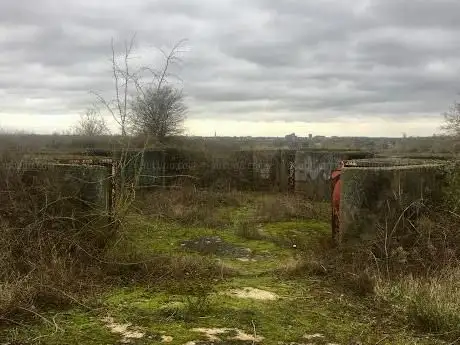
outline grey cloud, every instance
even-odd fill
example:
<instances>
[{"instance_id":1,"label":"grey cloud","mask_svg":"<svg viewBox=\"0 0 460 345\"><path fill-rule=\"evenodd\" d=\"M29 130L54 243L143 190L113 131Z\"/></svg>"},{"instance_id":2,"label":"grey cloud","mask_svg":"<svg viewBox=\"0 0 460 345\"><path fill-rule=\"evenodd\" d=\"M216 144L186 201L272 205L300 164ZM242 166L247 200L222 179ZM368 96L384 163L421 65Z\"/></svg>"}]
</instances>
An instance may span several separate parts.
<instances>
[{"instance_id":1,"label":"grey cloud","mask_svg":"<svg viewBox=\"0 0 460 345\"><path fill-rule=\"evenodd\" d=\"M457 97L460 47L459 23L460 3L456 1L343 0L339 1L273 0L244 1L240 0L186 0L152 1L144 0L95 2L91 0L41 1L16 0L0 2L0 98L3 103L0 115L25 112L41 114L82 112L94 99L88 91L97 90L108 96L112 90L110 67L110 38L115 37L117 50L136 31L141 62L157 61L153 52L154 47L168 48L183 37L189 39L183 62L178 70L190 107L190 116L196 118L210 117L231 119L278 120L329 121L341 113L375 117L408 117L423 113L436 118Z\"/></svg>"},{"instance_id":2,"label":"grey cloud","mask_svg":"<svg viewBox=\"0 0 460 345\"><path fill-rule=\"evenodd\" d=\"M460 29L460 22L458 18L460 11L460 3L455 0L417 0L411 1L389 0L375 0L370 2L369 10L373 15L376 20L387 24L405 26L413 26L425 28L430 27L436 27L444 29L449 28Z\"/></svg>"}]
</instances>

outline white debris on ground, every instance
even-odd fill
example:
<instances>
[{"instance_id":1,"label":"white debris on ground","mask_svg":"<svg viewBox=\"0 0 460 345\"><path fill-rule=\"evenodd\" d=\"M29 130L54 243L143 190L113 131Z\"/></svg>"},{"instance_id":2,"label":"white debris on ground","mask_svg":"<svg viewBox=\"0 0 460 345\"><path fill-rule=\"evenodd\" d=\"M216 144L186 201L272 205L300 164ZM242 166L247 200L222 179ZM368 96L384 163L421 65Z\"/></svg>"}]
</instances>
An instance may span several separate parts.
<instances>
[{"instance_id":1,"label":"white debris on ground","mask_svg":"<svg viewBox=\"0 0 460 345\"><path fill-rule=\"evenodd\" d=\"M276 300L280 297L274 293L268 291L250 287L244 287L246 288L238 289L234 289L226 292L227 295L239 298L245 298L261 300Z\"/></svg>"},{"instance_id":2,"label":"white debris on ground","mask_svg":"<svg viewBox=\"0 0 460 345\"><path fill-rule=\"evenodd\" d=\"M173 337L171 336L162 335L161 337L161 341L164 343L171 343L173 341Z\"/></svg>"},{"instance_id":3,"label":"white debris on ground","mask_svg":"<svg viewBox=\"0 0 460 345\"><path fill-rule=\"evenodd\" d=\"M263 340L264 338L260 336L248 334L239 329L229 328L196 328L191 331L202 333L207 336L210 341L220 341L222 340L219 336L227 334L230 332L236 332L236 335L232 337L227 337L228 340L235 340L246 341L259 342ZM185 345L194 345L196 342L189 342Z\"/></svg>"},{"instance_id":4,"label":"white debris on ground","mask_svg":"<svg viewBox=\"0 0 460 345\"><path fill-rule=\"evenodd\" d=\"M324 338L325 337L321 334L317 333L313 334L306 334L302 337L309 340L314 339L320 338Z\"/></svg>"},{"instance_id":5,"label":"white debris on ground","mask_svg":"<svg viewBox=\"0 0 460 345\"><path fill-rule=\"evenodd\" d=\"M102 320L111 331L113 333L119 334L122 336L121 343L130 343L132 338L133 339L139 339L144 337L145 333L135 330L129 330L129 329L132 325L131 323L121 324L115 323L113 318L111 317L107 317L103 319Z\"/></svg>"},{"instance_id":6,"label":"white debris on ground","mask_svg":"<svg viewBox=\"0 0 460 345\"><path fill-rule=\"evenodd\" d=\"M254 262L258 261L256 259L244 258L237 258L238 261L245 262Z\"/></svg>"}]
</instances>

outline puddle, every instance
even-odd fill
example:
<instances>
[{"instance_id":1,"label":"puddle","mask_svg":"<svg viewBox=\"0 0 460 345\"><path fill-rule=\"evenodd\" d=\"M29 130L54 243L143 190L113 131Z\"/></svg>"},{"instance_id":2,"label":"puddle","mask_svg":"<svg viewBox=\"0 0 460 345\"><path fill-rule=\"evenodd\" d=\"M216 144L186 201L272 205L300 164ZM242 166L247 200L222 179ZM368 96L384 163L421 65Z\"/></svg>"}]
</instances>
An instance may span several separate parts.
<instances>
[{"instance_id":1,"label":"puddle","mask_svg":"<svg viewBox=\"0 0 460 345\"><path fill-rule=\"evenodd\" d=\"M235 340L244 341L259 342L263 340L264 338L260 336L245 333L241 330L232 328L196 328L191 330L194 332L197 332L207 336L208 340L218 342L222 341L222 337L226 336L226 340ZM197 342L190 342L186 345L195 345Z\"/></svg>"},{"instance_id":2,"label":"puddle","mask_svg":"<svg viewBox=\"0 0 460 345\"><path fill-rule=\"evenodd\" d=\"M130 343L132 339L139 339L144 337L145 333L136 330L128 329L133 325L130 323L123 324L115 323L113 318L111 317L107 317L103 319L102 320L111 331L113 333L119 334L122 336L121 343Z\"/></svg>"},{"instance_id":3,"label":"puddle","mask_svg":"<svg viewBox=\"0 0 460 345\"><path fill-rule=\"evenodd\" d=\"M260 300L276 300L280 297L274 293L268 291L250 287L244 287L246 288L230 290L226 293L227 295L239 298L246 298Z\"/></svg>"}]
</instances>

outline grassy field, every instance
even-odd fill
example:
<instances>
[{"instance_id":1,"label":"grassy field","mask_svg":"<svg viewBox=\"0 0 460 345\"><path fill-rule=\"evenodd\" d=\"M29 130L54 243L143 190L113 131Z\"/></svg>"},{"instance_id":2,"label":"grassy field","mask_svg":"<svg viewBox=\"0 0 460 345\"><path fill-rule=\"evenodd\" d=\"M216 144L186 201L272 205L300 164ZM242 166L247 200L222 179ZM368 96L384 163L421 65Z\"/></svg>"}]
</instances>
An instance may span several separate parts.
<instances>
[{"instance_id":1,"label":"grassy field","mask_svg":"<svg viewBox=\"0 0 460 345\"><path fill-rule=\"evenodd\" d=\"M45 310L28 309L25 315L14 315L8 320L3 320L0 330L0 344L157 344L161 343L180 344L274 344L448 344L410 325L404 312L385 303L375 294L357 294L355 290L347 288L328 273L328 268L307 258L318 252L327 251L330 244L329 206L325 204L308 204L296 198L279 195L241 194L195 196L170 193L165 196L145 195L123 225L119 235L102 259L107 268L106 282L86 296L71 297L71 302L66 307L49 305Z\"/></svg>"}]
</instances>

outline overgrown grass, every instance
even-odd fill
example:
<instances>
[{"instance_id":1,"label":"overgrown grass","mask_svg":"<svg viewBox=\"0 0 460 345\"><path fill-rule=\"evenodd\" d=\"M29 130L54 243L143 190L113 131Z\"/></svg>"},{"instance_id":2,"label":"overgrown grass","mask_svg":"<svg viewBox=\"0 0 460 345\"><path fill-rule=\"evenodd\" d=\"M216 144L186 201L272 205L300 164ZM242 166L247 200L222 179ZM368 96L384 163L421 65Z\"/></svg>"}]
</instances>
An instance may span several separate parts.
<instances>
[{"instance_id":1,"label":"overgrown grass","mask_svg":"<svg viewBox=\"0 0 460 345\"><path fill-rule=\"evenodd\" d=\"M78 293L91 291L97 278L94 274L97 264L92 257L100 256L109 240L115 235L108 226L108 218L99 205L91 200L92 195L85 181L76 176L84 170L70 171L71 167L36 167L24 166L20 158L10 152L0 157L1 163L0 172L0 318L5 318L15 313L25 313L34 314L33 310L52 305L65 305L72 302L72 296Z\"/></svg>"},{"instance_id":2,"label":"overgrown grass","mask_svg":"<svg viewBox=\"0 0 460 345\"><path fill-rule=\"evenodd\" d=\"M200 339L188 329L195 327L222 327L239 328L250 334L255 330L267 338L263 343L272 344L307 341L301 337L306 333L322 333L330 342L351 343L355 341L384 344L405 344L414 342L413 334L403 328L412 325L414 332L433 333L450 341L458 339L458 297L447 298L457 292L458 272L449 279L452 270L436 277L432 272L437 257L447 257L445 251L422 264L405 265L403 270L395 270L408 261L401 261L400 241L391 241L393 255L379 256L379 243L337 248L332 245L329 223L330 210L328 204L312 203L295 196L272 194L211 192L186 188L181 190L159 191L138 200L137 210L133 210L118 230L117 235L107 240L105 250L92 254L86 266L57 262L55 267L49 262L42 269L41 274L53 274L56 280L44 280L39 284L47 286L60 278L62 285L52 286L71 296L67 301L78 305L81 300L69 287L83 286L81 290L95 289L99 297L83 304L91 308L72 309L59 315L49 314L42 309L32 309L41 298L44 304L62 306L63 302L26 290L32 285L27 275L5 279L0 287L0 304L11 310L22 298L19 294L35 297L31 300L24 298L22 305L46 318L50 323L35 315L35 320L44 323L41 327L16 328L17 332L0 332L0 340L22 342L50 333L44 344L53 344L86 342L92 344L112 343L120 339L108 331L100 319L108 314L120 322L130 322L142 328L147 336L139 344L161 341L161 334L173 335L173 345ZM199 253L185 250L181 245L182 241L209 236L219 237L222 241L250 250L247 257L218 256L215 252ZM261 288L277 293L281 299L272 302L237 299L223 295L226 290L245 286ZM428 233L435 246L442 243L433 233L441 223L424 219L414 224L422 235L411 242L406 239L403 249L406 253L410 243L426 243ZM424 281L421 274L407 275L414 267L430 272ZM434 344L438 341L431 338L416 341L421 344ZM53 329L53 320L66 331ZM426 250L427 246L420 246L418 250ZM65 280L68 274L73 280ZM86 337L79 335L84 330Z\"/></svg>"},{"instance_id":3,"label":"overgrown grass","mask_svg":"<svg viewBox=\"0 0 460 345\"><path fill-rule=\"evenodd\" d=\"M460 334L459 284L460 242L458 227L458 216L449 211L438 209L434 212L427 208L417 210L419 216L414 219L408 207L401 207L401 211L390 210L385 223L374 229L374 237L367 241L343 243L338 247L324 241L316 241L316 245L312 246L308 239L299 238L301 253L298 258L287 263L279 268L279 273L288 278L297 278L301 276L315 276L334 285L335 289L341 292L365 298L371 297L376 301L385 305L389 312L405 316L403 322L417 331L435 334L439 337L451 341L458 341Z\"/></svg>"},{"instance_id":4,"label":"overgrown grass","mask_svg":"<svg viewBox=\"0 0 460 345\"><path fill-rule=\"evenodd\" d=\"M222 209L238 207L249 201L248 195L240 192L232 192L228 193L197 190L193 187L184 187L165 191L156 191L144 194L139 196L137 204L140 211L152 217L163 219L189 225L213 226L217 227L221 226L225 226L231 223L231 214L227 212L222 212Z\"/></svg>"},{"instance_id":5,"label":"overgrown grass","mask_svg":"<svg viewBox=\"0 0 460 345\"><path fill-rule=\"evenodd\" d=\"M296 250L297 256L271 266L258 264L253 266L270 268L274 274L289 280L295 280L313 277L322 281L338 293L365 300L369 299L379 304L383 312L388 314L401 313L397 316L388 316L396 322L404 322L419 332L435 333L440 337L451 340L458 339L458 299L448 297L455 293L456 281L456 275L452 272L441 275L435 273L448 264L455 264L457 256L457 235L454 230L452 217L427 215L418 218L415 222L400 216L395 209L388 218L386 226L375 230L376 235L372 242L336 247L332 243L328 224L330 212L329 205L311 203L295 196L244 194L217 194L212 197L206 192L188 189L183 199L178 194L164 202L164 197L154 196L163 202L158 219L179 219L179 228L184 229L184 225L220 227L220 231L208 230L234 243L239 241L233 235L250 242L270 241L281 247ZM192 230L173 234L176 230L170 225L170 236L165 232L162 236L172 238L194 234ZM249 264L230 262L229 266L242 270ZM250 268L249 272L262 272ZM176 213L170 213L175 206ZM405 315L404 320L399 317Z\"/></svg>"},{"instance_id":6,"label":"overgrown grass","mask_svg":"<svg viewBox=\"0 0 460 345\"><path fill-rule=\"evenodd\" d=\"M192 187L184 187L167 191L157 191L140 195L137 205L138 209L144 214L154 217L187 225L215 227L226 227L232 224L236 220L242 224L275 222L299 219L312 219L328 221L330 217L330 211L327 203L313 203L300 196L291 194L269 193L221 192L196 189Z\"/></svg>"},{"instance_id":7,"label":"overgrown grass","mask_svg":"<svg viewBox=\"0 0 460 345\"><path fill-rule=\"evenodd\" d=\"M408 322L421 331L437 334L443 338L455 340L460 337L460 291L459 287L460 275L460 269L458 268L445 269L437 274L422 278L408 276L396 281L382 281L377 286L377 295L386 300L400 307L406 315Z\"/></svg>"}]
</instances>

